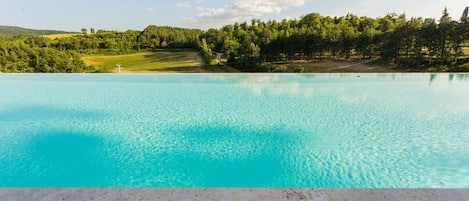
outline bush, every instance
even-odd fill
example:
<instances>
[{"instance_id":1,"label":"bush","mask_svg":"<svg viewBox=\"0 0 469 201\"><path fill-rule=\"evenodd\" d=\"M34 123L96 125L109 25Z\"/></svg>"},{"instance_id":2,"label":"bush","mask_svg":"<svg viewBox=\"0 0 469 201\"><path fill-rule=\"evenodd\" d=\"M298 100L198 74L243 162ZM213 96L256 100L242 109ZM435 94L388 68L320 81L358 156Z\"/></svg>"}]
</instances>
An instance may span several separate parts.
<instances>
[{"instance_id":1,"label":"bush","mask_svg":"<svg viewBox=\"0 0 469 201\"><path fill-rule=\"evenodd\" d=\"M276 68L272 71L275 72L283 73L288 71L288 67L285 65L282 65L275 67Z\"/></svg>"},{"instance_id":2,"label":"bush","mask_svg":"<svg viewBox=\"0 0 469 201\"><path fill-rule=\"evenodd\" d=\"M294 69L294 72L297 73L303 73L305 69L302 65L298 65L300 66L296 66Z\"/></svg>"},{"instance_id":3,"label":"bush","mask_svg":"<svg viewBox=\"0 0 469 201\"><path fill-rule=\"evenodd\" d=\"M275 67L270 63L263 63L259 66L258 71L261 72L271 72L273 71Z\"/></svg>"},{"instance_id":4,"label":"bush","mask_svg":"<svg viewBox=\"0 0 469 201\"><path fill-rule=\"evenodd\" d=\"M425 70L425 72L447 72L451 69L449 67L445 65L440 65L442 66L430 67Z\"/></svg>"}]
</instances>

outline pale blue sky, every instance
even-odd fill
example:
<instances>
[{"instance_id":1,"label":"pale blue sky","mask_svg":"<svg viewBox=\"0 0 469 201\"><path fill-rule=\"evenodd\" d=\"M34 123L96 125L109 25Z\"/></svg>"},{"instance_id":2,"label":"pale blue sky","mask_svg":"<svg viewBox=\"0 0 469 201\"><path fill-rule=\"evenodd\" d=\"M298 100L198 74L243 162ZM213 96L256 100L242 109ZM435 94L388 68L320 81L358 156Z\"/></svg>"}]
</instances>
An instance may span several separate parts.
<instances>
[{"instance_id":1,"label":"pale blue sky","mask_svg":"<svg viewBox=\"0 0 469 201\"><path fill-rule=\"evenodd\" d=\"M439 19L443 10L446 5L453 19L459 19L465 7L469 5L469 0L173 0L43 0L0 0L0 25L9 25L40 29L52 29L70 31L80 31L82 27L89 28L124 31L129 29L142 30L148 25L166 25L178 27L199 28L203 29L219 27L236 22L250 21L250 19L257 18L264 20L274 19L279 20L286 18L298 18L305 14L315 12L325 16L342 16L351 13L361 16L379 17L391 13L406 13L407 17L427 17Z\"/></svg>"}]
</instances>

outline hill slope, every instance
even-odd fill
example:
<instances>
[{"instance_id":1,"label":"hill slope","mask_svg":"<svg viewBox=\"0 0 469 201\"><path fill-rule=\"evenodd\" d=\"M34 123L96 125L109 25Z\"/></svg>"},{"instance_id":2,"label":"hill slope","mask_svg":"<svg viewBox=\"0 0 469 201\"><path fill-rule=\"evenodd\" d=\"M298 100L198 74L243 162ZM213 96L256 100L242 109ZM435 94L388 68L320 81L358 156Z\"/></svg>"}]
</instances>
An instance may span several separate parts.
<instances>
[{"instance_id":1,"label":"hill slope","mask_svg":"<svg viewBox=\"0 0 469 201\"><path fill-rule=\"evenodd\" d=\"M32 35L45 35L56 34L60 34L71 33L69 32L53 30L41 30L29 29L20 27L12 26L4 26L0 25L0 35L9 36L17 35L21 34Z\"/></svg>"},{"instance_id":2,"label":"hill slope","mask_svg":"<svg viewBox=\"0 0 469 201\"><path fill-rule=\"evenodd\" d=\"M101 71L104 72L117 72L116 68L116 64L122 64L122 72L129 73L146 73L177 72L186 73L207 72L201 69L202 62L197 52L188 51L172 52L159 51L157 52L147 52L124 55L100 56L86 56L81 58L87 66L93 65Z\"/></svg>"}]
</instances>

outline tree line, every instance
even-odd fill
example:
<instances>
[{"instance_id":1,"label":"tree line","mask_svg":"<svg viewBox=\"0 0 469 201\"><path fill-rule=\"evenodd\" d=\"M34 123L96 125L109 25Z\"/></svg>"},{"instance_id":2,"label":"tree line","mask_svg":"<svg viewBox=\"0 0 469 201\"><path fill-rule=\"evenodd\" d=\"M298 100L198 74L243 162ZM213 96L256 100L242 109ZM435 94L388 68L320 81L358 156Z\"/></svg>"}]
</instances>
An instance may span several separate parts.
<instances>
[{"instance_id":1,"label":"tree line","mask_svg":"<svg viewBox=\"0 0 469 201\"><path fill-rule=\"evenodd\" d=\"M162 27L150 25L144 31L135 31L131 30L123 32L100 30L96 31L91 28L89 34L87 29L82 29L82 34L75 34L68 36L55 38L55 39L42 36L22 35L18 35L14 37L0 37L0 72L23 72L66 73L99 72L94 66L86 66L80 59L80 55L97 55L95 54L110 55L125 54L152 50L177 48L192 49L197 49L199 37L202 32L201 30L166 27Z\"/></svg>"},{"instance_id":2,"label":"tree line","mask_svg":"<svg viewBox=\"0 0 469 201\"><path fill-rule=\"evenodd\" d=\"M377 60L388 65L417 69L437 65L447 66L447 70L460 70L457 66L469 62L468 42L469 36L469 22L466 11L459 21L451 20L446 7L440 20L417 18L407 19L405 15L388 14L384 17L377 18L361 17L351 14L341 17L332 17L324 16L314 13L306 15L300 19L264 22L260 20L252 20L250 24L246 22L240 24L228 25L220 29L210 29L201 35L201 49L208 52L220 52L225 54L229 64L243 71L268 71L263 63L293 60L353 59L360 59Z\"/></svg>"},{"instance_id":3,"label":"tree line","mask_svg":"<svg viewBox=\"0 0 469 201\"><path fill-rule=\"evenodd\" d=\"M86 66L80 59L80 55L101 54L124 54L152 50L181 48L199 50L207 66L213 61L216 53L222 53L229 65L242 71L255 72L272 71L272 63L294 60L307 60L320 61L326 59L346 60L351 59L363 59L381 62L388 65L417 69L422 69L433 66L445 66L439 71L452 71L465 70L458 67L469 62L469 22L467 8L459 20L452 20L445 8L440 19L406 18L405 14L391 14L377 18L361 17L351 14L340 17L322 16L314 12L297 19L277 21L276 20L262 21L254 18L250 23L246 22L227 25L219 29L200 30L157 26L151 25L140 31L131 30L122 32L89 29L82 28L82 33L54 39L40 36L21 35L8 38L0 38L0 72L97 72L93 66Z\"/></svg>"},{"instance_id":4,"label":"tree line","mask_svg":"<svg viewBox=\"0 0 469 201\"><path fill-rule=\"evenodd\" d=\"M6 39L0 37L0 72L29 73L73 73L96 72L95 68L86 66L80 59L80 55L72 51L61 51L50 46L50 41L42 37L21 35Z\"/></svg>"},{"instance_id":5,"label":"tree line","mask_svg":"<svg viewBox=\"0 0 469 201\"><path fill-rule=\"evenodd\" d=\"M140 31L131 30L123 32L99 30L95 32L91 27L89 34L85 28L82 29L82 34L71 37L66 37L60 38L52 42L52 45L56 48L62 50L71 50L86 54L124 54L136 52L143 50L153 50L169 48L179 48L196 49L198 48L197 43L199 36L202 32L202 30L167 27L163 27L151 25Z\"/></svg>"}]
</instances>

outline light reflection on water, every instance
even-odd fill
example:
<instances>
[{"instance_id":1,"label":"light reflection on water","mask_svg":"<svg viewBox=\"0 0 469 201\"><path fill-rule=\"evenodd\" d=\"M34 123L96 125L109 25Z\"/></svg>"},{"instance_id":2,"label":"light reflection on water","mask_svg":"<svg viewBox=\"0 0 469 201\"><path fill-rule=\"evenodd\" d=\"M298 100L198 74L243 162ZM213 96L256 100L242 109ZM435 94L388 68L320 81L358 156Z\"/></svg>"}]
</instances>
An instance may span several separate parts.
<instances>
[{"instance_id":1,"label":"light reflection on water","mask_svg":"<svg viewBox=\"0 0 469 201\"><path fill-rule=\"evenodd\" d=\"M0 145L0 186L7 187L286 187L359 188L366 187L397 188L416 187L467 188L469 183L469 106L469 79L467 74L321 74L297 75L291 74L231 75L225 74L203 75L15 75L1 74L0 79Z\"/></svg>"}]
</instances>

